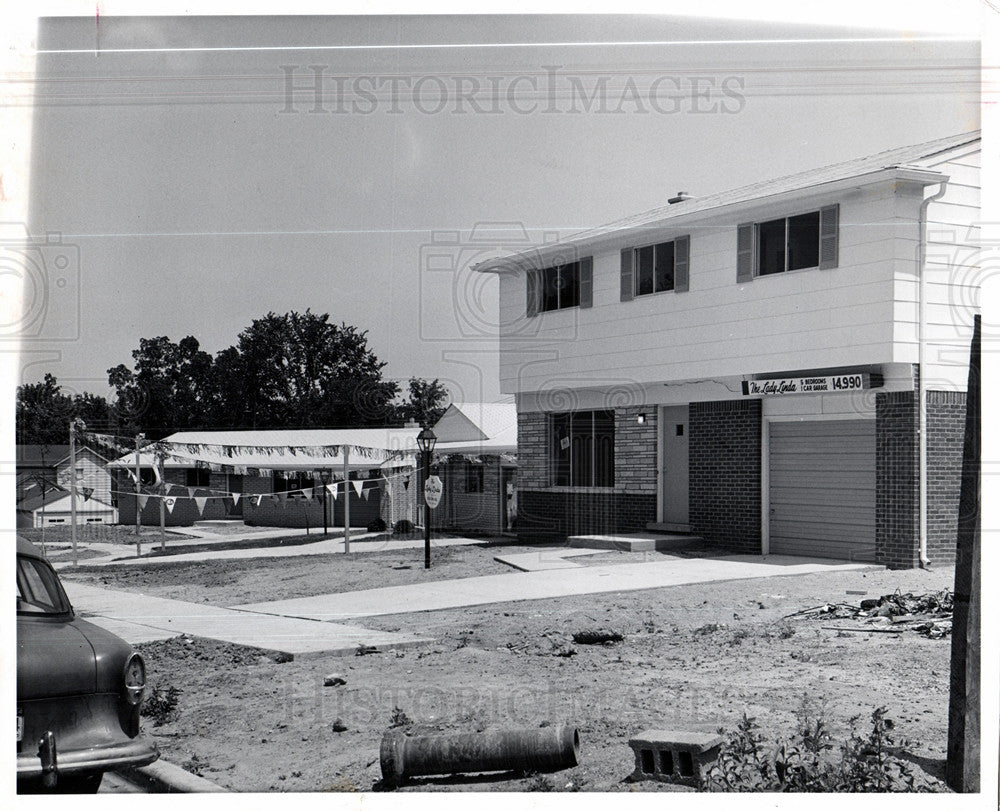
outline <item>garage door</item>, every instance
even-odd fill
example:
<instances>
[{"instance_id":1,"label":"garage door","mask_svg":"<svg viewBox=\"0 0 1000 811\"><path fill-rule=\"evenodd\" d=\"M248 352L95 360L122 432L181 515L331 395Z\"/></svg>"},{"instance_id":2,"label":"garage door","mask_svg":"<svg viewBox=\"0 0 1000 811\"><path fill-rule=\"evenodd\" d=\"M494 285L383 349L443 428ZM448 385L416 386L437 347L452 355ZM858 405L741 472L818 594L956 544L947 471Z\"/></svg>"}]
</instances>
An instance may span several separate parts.
<instances>
[{"instance_id":1,"label":"garage door","mask_svg":"<svg viewBox=\"0 0 1000 811\"><path fill-rule=\"evenodd\" d=\"M873 561L875 549L875 420L846 420L838 421L772 422L770 426L770 553Z\"/></svg>"}]
</instances>

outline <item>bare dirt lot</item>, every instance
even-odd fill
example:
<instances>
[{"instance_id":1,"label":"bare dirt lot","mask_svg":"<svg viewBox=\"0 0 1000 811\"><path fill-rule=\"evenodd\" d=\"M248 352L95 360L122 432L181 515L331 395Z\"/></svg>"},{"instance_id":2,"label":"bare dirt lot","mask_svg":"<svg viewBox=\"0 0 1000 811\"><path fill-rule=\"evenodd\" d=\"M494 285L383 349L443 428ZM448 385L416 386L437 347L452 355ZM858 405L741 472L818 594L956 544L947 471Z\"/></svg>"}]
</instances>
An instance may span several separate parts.
<instances>
[{"instance_id":1,"label":"bare dirt lot","mask_svg":"<svg viewBox=\"0 0 1000 811\"><path fill-rule=\"evenodd\" d=\"M145 719L165 758L236 791L362 791L380 788L379 741L392 722L411 721L418 731L475 731L491 726L535 726L545 721L578 725L581 739L581 765L556 774L442 778L416 781L400 790L522 791L527 790L643 791L665 789L660 784L623 782L634 766L628 738L647 727L731 731L744 713L755 716L768 737L791 735L802 712L823 718L838 742L847 738L852 720L884 704L898 734L909 741L897 752L926 784L943 777L947 729L949 639L930 639L915 633L852 632L870 627L855 619L786 615L825 603L855 602L896 591L924 593L952 586L953 569L895 572L872 570L747 580L369 618L359 625L431 635L437 642L419 649L280 662L263 652L205 640L183 638L140 646L160 697L170 685L178 689L176 712L159 725ZM423 571L421 550L122 568L64 572L62 576L119 589L222 606L264 600L509 571L492 559L502 546L436 548L432 570ZM572 633L594 627L613 629L625 638L610 645L576 645ZM345 686L323 687L324 675L343 673Z\"/></svg>"}]
</instances>

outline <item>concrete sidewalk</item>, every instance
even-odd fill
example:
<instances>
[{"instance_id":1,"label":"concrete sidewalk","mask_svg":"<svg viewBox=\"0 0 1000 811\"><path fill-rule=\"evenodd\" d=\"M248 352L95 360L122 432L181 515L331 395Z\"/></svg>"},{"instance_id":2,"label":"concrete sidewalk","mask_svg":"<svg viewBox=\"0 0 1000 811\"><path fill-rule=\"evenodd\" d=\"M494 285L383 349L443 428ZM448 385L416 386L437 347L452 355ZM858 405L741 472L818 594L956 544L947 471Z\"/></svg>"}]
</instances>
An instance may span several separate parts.
<instances>
[{"instance_id":1,"label":"concrete sidewalk","mask_svg":"<svg viewBox=\"0 0 1000 811\"><path fill-rule=\"evenodd\" d=\"M183 634L287 653L296 658L352 653L361 645L387 649L426 644L433 640L413 635L371 630L360 627L246 612L101 588L65 580L64 586L79 616L120 636L132 644L167 639Z\"/></svg>"},{"instance_id":2,"label":"concrete sidewalk","mask_svg":"<svg viewBox=\"0 0 1000 811\"><path fill-rule=\"evenodd\" d=\"M127 557L128 552L120 545L115 546L116 554L105 557L80 560L80 566L152 566L163 564L218 560L241 560L257 558L293 557L344 553L343 537L337 537L294 546L257 547L246 549L219 550L205 549L192 552L157 556ZM351 536L351 554L368 552L423 548L423 539L409 539L372 541L383 533L360 533ZM460 537L439 537L431 540L432 549L449 546L483 544L485 540ZM73 566L70 559L60 559L52 563L59 570ZM187 541L175 542L175 546L188 545ZM105 548L111 545L101 544Z\"/></svg>"},{"instance_id":3,"label":"concrete sidewalk","mask_svg":"<svg viewBox=\"0 0 1000 811\"><path fill-rule=\"evenodd\" d=\"M695 583L865 569L873 566L833 560L775 555L768 556L730 555L708 558L690 558L670 557L666 560L631 564L550 569L374 589L236 606L240 610L311 619L329 622L361 617L435 610L505 602L646 589Z\"/></svg>"}]
</instances>

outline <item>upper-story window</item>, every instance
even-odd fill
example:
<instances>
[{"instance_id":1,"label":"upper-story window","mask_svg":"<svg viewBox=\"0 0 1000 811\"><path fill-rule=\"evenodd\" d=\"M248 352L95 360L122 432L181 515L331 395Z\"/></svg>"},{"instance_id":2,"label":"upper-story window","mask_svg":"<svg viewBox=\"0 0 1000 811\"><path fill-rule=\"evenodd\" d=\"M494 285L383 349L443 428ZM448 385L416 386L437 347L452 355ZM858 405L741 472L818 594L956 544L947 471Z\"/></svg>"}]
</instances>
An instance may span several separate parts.
<instances>
[{"instance_id":1,"label":"upper-story window","mask_svg":"<svg viewBox=\"0 0 1000 811\"><path fill-rule=\"evenodd\" d=\"M579 306L580 300L579 278L580 272L580 265L578 261L568 264L547 268L541 272L542 288L541 292L540 311L549 311Z\"/></svg>"},{"instance_id":2,"label":"upper-story window","mask_svg":"<svg viewBox=\"0 0 1000 811\"><path fill-rule=\"evenodd\" d=\"M624 249L621 253L621 278L620 301L628 301L638 296L668 291L685 292L689 289L689 267L690 237L682 236L673 240L645 246Z\"/></svg>"},{"instance_id":3,"label":"upper-story window","mask_svg":"<svg viewBox=\"0 0 1000 811\"><path fill-rule=\"evenodd\" d=\"M587 308L592 306L593 257L584 257L577 261L553 266L539 270L528 270L526 279L527 305L526 310L528 317L544 312L576 307Z\"/></svg>"},{"instance_id":4,"label":"upper-story window","mask_svg":"<svg viewBox=\"0 0 1000 811\"><path fill-rule=\"evenodd\" d=\"M672 290L674 289L674 242L667 242L635 249L635 295L643 295Z\"/></svg>"},{"instance_id":5,"label":"upper-story window","mask_svg":"<svg viewBox=\"0 0 1000 811\"><path fill-rule=\"evenodd\" d=\"M741 224L738 229L737 278L739 282L750 281L755 277L811 268L834 268L838 262L838 231L839 207L835 205L813 211L761 222Z\"/></svg>"}]
</instances>

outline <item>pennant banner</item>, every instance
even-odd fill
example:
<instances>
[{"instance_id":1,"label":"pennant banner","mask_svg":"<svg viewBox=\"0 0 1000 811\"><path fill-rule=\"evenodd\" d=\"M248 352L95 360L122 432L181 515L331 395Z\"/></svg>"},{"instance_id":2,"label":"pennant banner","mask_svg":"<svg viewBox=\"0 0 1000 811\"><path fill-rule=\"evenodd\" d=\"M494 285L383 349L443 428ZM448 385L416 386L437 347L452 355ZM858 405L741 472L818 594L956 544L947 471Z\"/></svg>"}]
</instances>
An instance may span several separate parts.
<instances>
[{"instance_id":1,"label":"pennant banner","mask_svg":"<svg viewBox=\"0 0 1000 811\"><path fill-rule=\"evenodd\" d=\"M82 487L81 489L84 497L84 501L87 501L92 495L95 489L86 487Z\"/></svg>"},{"instance_id":2,"label":"pennant banner","mask_svg":"<svg viewBox=\"0 0 1000 811\"><path fill-rule=\"evenodd\" d=\"M143 494L138 496L138 501L140 512L144 509L147 502L150 496Z\"/></svg>"},{"instance_id":3,"label":"pennant banner","mask_svg":"<svg viewBox=\"0 0 1000 811\"><path fill-rule=\"evenodd\" d=\"M238 505L241 495L240 493L230 493L231 497L233 501L234 507Z\"/></svg>"},{"instance_id":4,"label":"pennant banner","mask_svg":"<svg viewBox=\"0 0 1000 811\"><path fill-rule=\"evenodd\" d=\"M362 496L361 495L363 488L364 482L361 480L352 480L351 482L358 496Z\"/></svg>"},{"instance_id":5,"label":"pennant banner","mask_svg":"<svg viewBox=\"0 0 1000 811\"><path fill-rule=\"evenodd\" d=\"M202 515L206 504L208 499L205 497L195 497L194 500L198 510L200 516Z\"/></svg>"},{"instance_id":6,"label":"pennant banner","mask_svg":"<svg viewBox=\"0 0 1000 811\"><path fill-rule=\"evenodd\" d=\"M371 493L374 488L367 488L369 489L364 489L361 494L362 496L366 501L369 500Z\"/></svg>"},{"instance_id":7,"label":"pennant banner","mask_svg":"<svg viewBox=\"0 0 1000 811\"><path fill-rule=\"evenodd\" d=\"M308 500L312 499L313 493L314 488L310 487L306 488L302 488L302 494L305 499Z\"/></svg>"},{"instance_id":8,"label":"pennant banner","mask_svg":"<svg viewBox=\"0 0 1000 811\"><path fill-rule=\"evenodd\" d=\"M338 486L335 484L327 485L327 489L330 493L334 502L336 501L338 494Z\"/></svg>"},{"instance_id":9,"label":"pennant banner","mask_svg":"<svg viewBox=\"0 0 1000 811\"><path fill-rule=\"evenodd\" d=\"M164 499L164 503L167 509L168 513L172 513L173 510L176 504L176 497L168 497Z\"/></svg>"}]
</instances>

